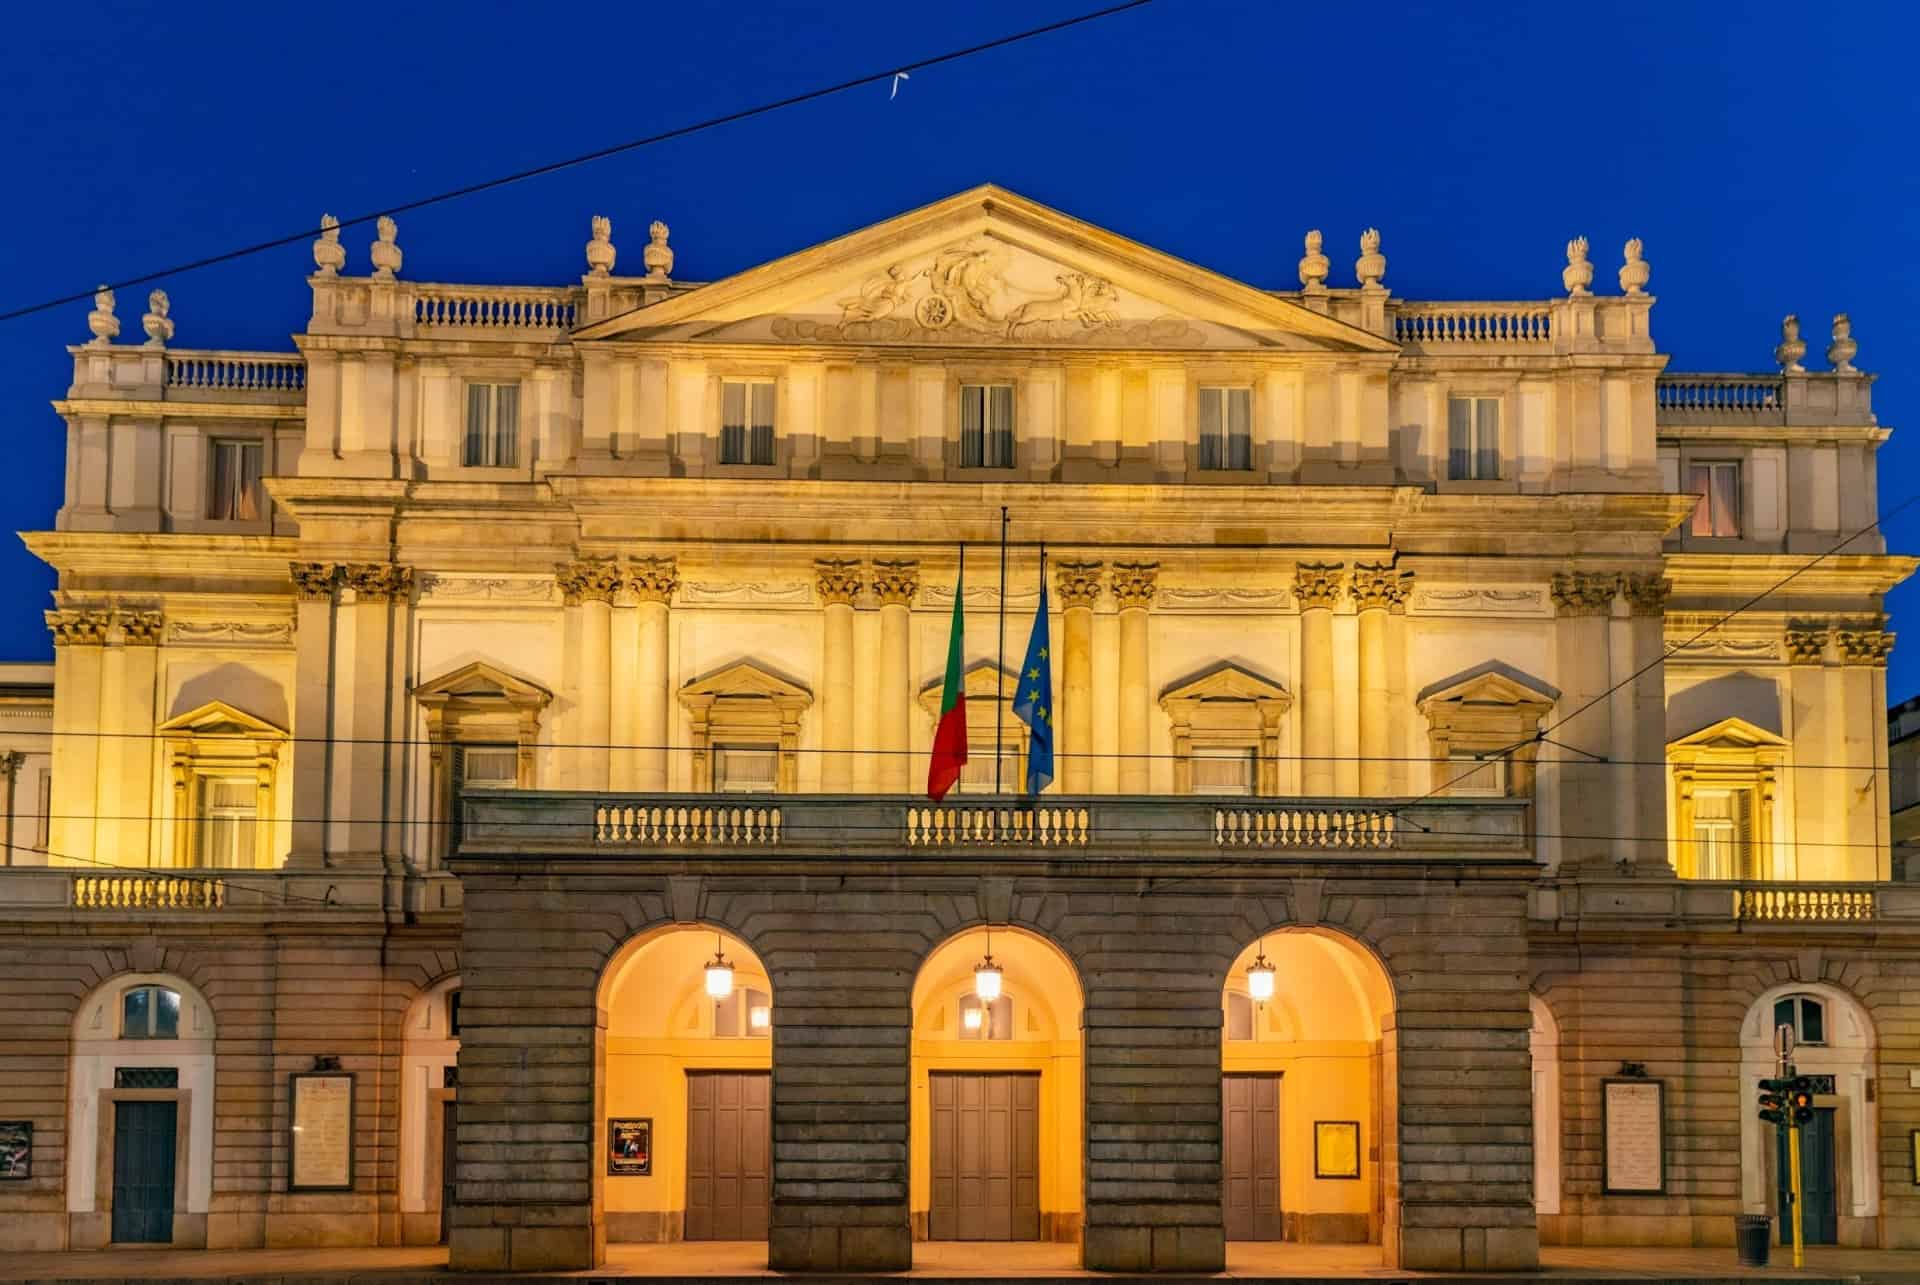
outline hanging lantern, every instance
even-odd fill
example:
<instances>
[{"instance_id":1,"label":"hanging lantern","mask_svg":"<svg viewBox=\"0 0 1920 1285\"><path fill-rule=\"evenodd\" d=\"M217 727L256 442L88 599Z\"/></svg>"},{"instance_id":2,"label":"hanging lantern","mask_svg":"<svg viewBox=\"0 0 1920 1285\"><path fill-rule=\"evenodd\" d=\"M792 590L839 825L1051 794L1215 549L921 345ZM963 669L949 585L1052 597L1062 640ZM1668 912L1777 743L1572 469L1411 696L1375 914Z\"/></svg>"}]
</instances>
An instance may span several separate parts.
<instances>
[{"instance_id":1,"label":"hanging lantern","mask_svg":"<svg viewBox=\"0 0 1920 1285\"><path fill-rule=\"evenodd\" d=\"M1255 1002L1263 1004L1271 999L1274 993L1276 969L1264 954L1264 941L1262 941L1260 950L1247 972L1248 993Z\"/></svg>"},{"instance_id":2,"label":"hanging lantern","mask_svg":"<svg viewBox=\"0 0 1920 1285\"><path fill-rule=\"evenodd\" d=\"M976 995L983 1005L990 1004L999 998L1002 992L1003 971L994 961L991 952L991 930L989 926L986 936L986 948L983 961L975 967L974 974Z\"/></svg>"},{"instance_id":3,"label":"hanging lantern","mask_svg":"<svg viewBox=\"0 0 1920 1285\"><path fill-rule=\"evenodd\" d=\"M720 936L716 933L716 950L714 958L705 965L705 988L708 995L716 1000L723 1000L730 996L733 990L733 967L722 953Z\"/></svg>"}]
</instances>

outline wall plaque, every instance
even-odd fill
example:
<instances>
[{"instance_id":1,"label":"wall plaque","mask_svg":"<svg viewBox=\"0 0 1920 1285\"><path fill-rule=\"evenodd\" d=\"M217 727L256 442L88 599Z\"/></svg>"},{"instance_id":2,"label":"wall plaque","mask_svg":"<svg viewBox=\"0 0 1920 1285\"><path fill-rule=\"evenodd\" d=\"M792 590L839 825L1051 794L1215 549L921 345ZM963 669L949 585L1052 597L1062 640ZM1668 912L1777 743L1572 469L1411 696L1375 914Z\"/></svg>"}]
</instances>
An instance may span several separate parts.
<instances>
[{"instance_id":1,"label":"wall plaque","mask_svg":"<svg viewBox=\"0 0 1920 1285\"><path fill-rule=\"evenodd\" d=\"M608 1122L608 1174L612 1176L649 1176L651 1171L651 1118L614 1118Z\"/></svg>"},{"instance_id":2,"label":"wall plaque","mask_svg":"<svg viewBox=\"0 0 1920 1285\"><path fill-rule=\"evenodd\" d=\"M1603 1078L1604 1194L1664 1194L1664 1081L1644 1078Z\"/></svg>"},{"instance_id":3,"label":"wall plaque","mask_svg":"<svg viewBox=\"0 0 1920 1285\"><path fill-rule=\"evenodd\" d=\"M353 1123L354 1075L349 1072L294 1073L290 1078L289 1191L350 1191L353 1183Z\"/></svg>"},{"instance_id":4,"label":"wall plaque","mask_svg":"<svg viewBox=\"0 0 1920 1285\"><path fill-rule=\"evenodd\" d=\"M31 1163L33 1127L31 1121L0 1121L0 1181L25 1180L31 1177Z\"/></svg>"},{"instance_id":5,"label":"wall plaque","mask_svg":"<svg viewBox=\"0 0 1920 1285\"><path fill-rule=\"evenodd\" d=\"M1360 1175L1359 1144L1359 1123L1351 1121L1316 1121L1314 1127L1314 1151L1315 1177L1325 1179L1357 1179Z\"/></svg>"}]
</instances>

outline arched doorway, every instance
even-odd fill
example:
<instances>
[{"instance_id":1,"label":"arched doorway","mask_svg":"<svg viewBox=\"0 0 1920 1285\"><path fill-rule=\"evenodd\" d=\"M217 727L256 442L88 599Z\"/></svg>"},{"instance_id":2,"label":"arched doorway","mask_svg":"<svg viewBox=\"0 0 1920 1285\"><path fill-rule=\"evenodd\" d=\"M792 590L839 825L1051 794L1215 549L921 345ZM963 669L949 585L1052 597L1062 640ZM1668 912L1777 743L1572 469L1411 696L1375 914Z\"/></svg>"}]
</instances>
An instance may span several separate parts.
<instances>
[{"instance_id":1,"label":"arched doorway","mask_svg":"<svg viewBox=\"0 0 1920 1285\"><path fill-rule=\"evenodd\" d=\"M460 978L454 976L441 979L414 998L403 1018L400 1161L401 1242L410 1245L446 1243L454 1174L453 1139L457 1118L457 1078Z\"/></svg>"},{"instance_id":2,"label":"arched doorway","mask_svg":"<svg viewBox=\"0 0 1920 1285\"><path fill-rule=\"evenodd\" d=\"M1393 996L1386 970L1368 950L1348 938L1322 929L1278 930L1246 946L1229 970L1222 1001L1223 1209L1227 1240L1380 1245L1393 1252L1398 1234L1397 1067Z\"/></svg>"},{"instance_id":3,"label":"arched doorway","mask_svg":"<svg viewBox=\"0 0 1920 1285\"><path fill-rule=\"evenodd\" d=\"M1531 1030L1530 1040L1535 1206L1543 1240L1548 1239L1546 1218L1560 1214L1561 1112L1560 1087L1560 1029L1552 1011L1539 995L1530 995Z\"/></svg>"},{"instance_id":4,"label":"arched doorway","mask_svg":"<svg viewBox=\"0 0 1920 1285\"><path fill-rule=\"evenodd\" d=\"M1061 950L1036 934L1010 927L961 931L928 954L917 975L912 996L910 1209L915 1240L1078 1242L1082 1223L1082 994L1076 969ZM998 996L984 995L976 969L990 953L1001 974Z\"/></svg>"},{"instance_id":5,"label":"arched doorway","mask_svg":"<svg viewBox=\"0 0 1920 1285\"><path fill-rule=\"evenodd\" d=\"M1782 1173L1775 1128L1757 1119L1757 1081L1775 1075L1774 1030L1780 1023L1794 1026L1797 1041L1792 1060L1799 1074L1819 1077L1814 1100L1816 1118L1801 1132L1807 1244L1874 1245L1880 1198L1876 1105L1867 1094L1874 1075L1876 1035L1870 1016L1856 998L1831 985L1794 983L1772 987L1757 998L1742 1021L1739 1096L1742 1142L1742 1207L1745 1212L1779 1214Z\"/></svg>"},{"instance_id":6,"label":"arched doorway","mask_svg":"<svg viewBox=\"0 0 1920 1285\"><path fill-rule=\"evenodd\" d=\"M771 1193L772 988L764 965L743 940L712 928L676 926L640 935L616 953L603 972L599 991L600 1089L594 1168L598 1210L607 1242L767 1241Z\"/></svg>"}]
</instances>

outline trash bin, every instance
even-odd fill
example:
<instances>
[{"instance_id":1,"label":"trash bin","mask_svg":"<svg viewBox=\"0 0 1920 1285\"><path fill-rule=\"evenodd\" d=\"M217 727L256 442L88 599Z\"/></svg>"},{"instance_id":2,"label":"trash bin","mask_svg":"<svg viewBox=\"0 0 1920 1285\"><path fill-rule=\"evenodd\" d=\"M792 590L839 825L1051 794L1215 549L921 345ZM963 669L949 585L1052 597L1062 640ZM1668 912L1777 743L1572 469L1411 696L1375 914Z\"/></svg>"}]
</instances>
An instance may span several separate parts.
<instances>
[{"instance_id":1,"label":"trash bin","mask_svg":"<svg viewBox=\"0 0 1920 1285\"><path fill-rule=\"evenodd\" d=\"M1735 1214L1734 1219L1738 1261L1741 1266L1754 1267L1764 1267L1768 1265L1771 1239L1772 1221L1770 1216L1762 1214Z\"/></svg>"}]
</instances>

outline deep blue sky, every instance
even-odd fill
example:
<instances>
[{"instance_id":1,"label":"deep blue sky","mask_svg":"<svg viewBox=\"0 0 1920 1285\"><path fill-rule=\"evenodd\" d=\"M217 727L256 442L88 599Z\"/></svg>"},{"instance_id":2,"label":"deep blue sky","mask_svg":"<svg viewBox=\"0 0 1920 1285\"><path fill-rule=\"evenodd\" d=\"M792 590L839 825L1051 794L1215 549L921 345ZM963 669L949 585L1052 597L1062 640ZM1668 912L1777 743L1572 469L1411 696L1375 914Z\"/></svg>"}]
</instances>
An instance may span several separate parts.
<instances>
[{"instance_id":1,"label":"deep blue sky","mask_svg":"<svg viewBox=\"0 0 1920 1285\"><path fill-rule=\"evenodd\" d=\"M1766 370L1782 314L1798 312L1816 358L1834 311L1850 311L1883 426L1915 422L1920 380L1899 359L1920 344L1912 23L1896 5L1490 3L1353 7L1161 0L1145 9L914 76L894 103L879 86L401 218L404 275L419 280L558 283L578 278L591 213L611 215L623 266L637 271L649 219L669 220L681 278L712 279L989 179L1175 254L1263 286L1293 288L1302 231L1324 228L1336 284L1349 284L1359 229L1380 226L1395 293L1428 298L1541 298L1558 292L1565 240L1584 233L1608 293L1624 239L1642 236L1653 271L1655 338L1679 370ZM312 225L323 209L348 216L1096 8L1099 0L990 0L938 7L877 0L774 0L743 4L275 6L179 3L28 5L13 11L1 58L0 173L11 175L0 246L0 310ZM0 512L13 529L49 528L60 500L65 430L47 403L65 391L88 304L0 324L0 397L12 450L0 478ZM181 346L284 349L307 316L305 244L167 281ZM50 573L15 543L0 545L0 658L46 658ZM1895 594L1892 699L1920 691L1920 586ZM1920 489L1920 423L1881 450L1883 505ZM1889 525L1890 549L1920 550L1919 505ZM146 287L121 292L123 338L138 339ZM369 229L351 229L349 271L366 273Z\"/></svg>"}]
</instances>

